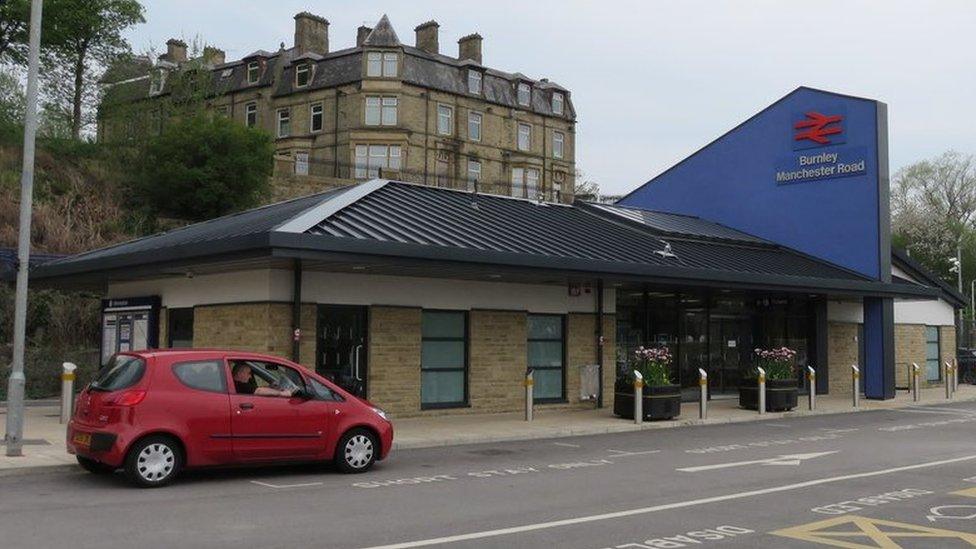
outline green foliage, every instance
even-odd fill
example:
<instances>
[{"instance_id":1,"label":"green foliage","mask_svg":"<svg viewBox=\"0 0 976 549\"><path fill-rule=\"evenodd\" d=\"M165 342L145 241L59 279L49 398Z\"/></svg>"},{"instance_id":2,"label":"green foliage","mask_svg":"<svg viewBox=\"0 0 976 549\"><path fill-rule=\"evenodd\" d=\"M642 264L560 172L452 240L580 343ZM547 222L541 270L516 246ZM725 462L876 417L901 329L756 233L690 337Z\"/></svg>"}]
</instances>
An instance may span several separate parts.
<instances>
[{"instance_id":1,"label":"green foliage","mask_svg":"<svg viewBox=\"0 0 976 549\"><path fill-rule=\"evenodd\" d=\"M23 63L25 55L30 7L30 0L0 0L0 62L5 62Z\"/></svg>"},{"instance_id":2,"label":"green foliage","mask_svg":"<svg viewBox=\"0 0 976 549\"><path fill-rule=\"evenodd\" d=\"M203 220L256 206L269 193L269 180L273 166L273 141L267 133L241 125L223 117L198 114L174 121L166 127L158 137L150 138L133 171L134 179L132 183L140 204L159 214L190 220Z\"/></svg>"},{"instance_id":3,"label":"green foliage","mask_svg":"<svg viewBox=\"0 0 976 549\"><path fill-rule=\"evenodd\" d=\"M22 85L14 72L9 70L0 70L0 144L15 144L22 141L23 133L23 123L26 99Z\"/></svg>"}]
</instances>

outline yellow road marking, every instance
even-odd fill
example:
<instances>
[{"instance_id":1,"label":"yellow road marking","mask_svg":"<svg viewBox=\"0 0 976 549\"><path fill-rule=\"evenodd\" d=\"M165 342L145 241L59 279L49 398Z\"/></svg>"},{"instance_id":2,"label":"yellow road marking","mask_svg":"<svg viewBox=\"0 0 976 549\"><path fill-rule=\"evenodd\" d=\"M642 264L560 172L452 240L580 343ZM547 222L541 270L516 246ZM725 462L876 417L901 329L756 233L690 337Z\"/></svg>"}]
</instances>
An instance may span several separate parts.
<instances>
[{"instance_id":1,"label":"yellow road marking","mask_svg":"<svg viewBox=\"0 0 976 549\"><path fill-rule=\"evenodd\" d=\"M931 538L954 539L966 542L976 548L976 534L955 531L852 515L848 515L779 530L770 533L780 536L829 546L851 549L900 549L901 547L894 539Z\"/></svg>"},{"instance_id":2,"label":"yellow road marking","mask_svg":"<svg viewBox=\"0 0 976 549\"><path fill-rule=\"evenodd\" d=\"M951 492L952 495L958 495L972 497L976 497L976 487L970 488L958 491Z\"/></svg>"}]
</instances>

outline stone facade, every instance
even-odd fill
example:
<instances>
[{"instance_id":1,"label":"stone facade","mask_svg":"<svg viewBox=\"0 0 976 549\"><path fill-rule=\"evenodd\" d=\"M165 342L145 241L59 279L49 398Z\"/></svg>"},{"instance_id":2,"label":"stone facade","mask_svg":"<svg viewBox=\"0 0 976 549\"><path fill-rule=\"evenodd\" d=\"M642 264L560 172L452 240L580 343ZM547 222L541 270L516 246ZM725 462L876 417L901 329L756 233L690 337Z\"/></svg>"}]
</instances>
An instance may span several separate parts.
<instances>
[{"instance_id":1,"label":"stone facade","mask_svg":"<svg viewBox=\"0 0 976 549\"><path fill-rule=\"evenodd\" d=\"M123 139L137 126L156 132L163 127L170 111L168 81L175 81L182 67L201 61L213 72L218 92L207 100L206 108L245 124L251 116L252 124L276 138L275 196L279 198L344 185L376 176L450 188L473 189L475 180L480 192L537 198L536 192L550 200L571 202L575 175L575 116L568 91L547 80L533 80L518 73L507 74L480 65L480 37L476 38L478 55L459 51L459 59L429 53L438 47L437 24L432 21L418 27L417 48L401 44L385 18L353 48L328 53L328 22L305 12L296 16L295 46L275 52L259 51L236 62L213 64L212 57L186 61L185 46L182 57L165 54L147 76L107 84L108 91L99 116L99 140ZM398 146L398 166L387 166L392 154L379 161L382 171L356 169L366 160L356 150L371 146ZM395 99L395 121L372 122L366 117L367 101L379 98ZM396 67L392 75L377 75L368 71L368 53L392 54ZM481 91L472 91L468 80L470 70L480 75ZM520 144L519 128L524 124L530 128L527 147ZM480 136L470 133L470 117L480 117ZM528 104L518 100L519 86L530 86ZM256 63L257 82L248 82L249 66ZM298 68L310 76L307 84L298 83ZM536 191L528 192L528 171L532 173ZM513 178L519 176L524 182L513 190ZM151 82L164 83L156 90Z\"/></svg>"},{"instance_id":2,"label":"stone facade","mask_svg":"<svg viewBox=\"0 0 976 549\"><path fill-rule=\"evenodd\" d=\"M527 365L527 318L525 312L473 310L469 315L469 385L470 403L473 410L484 411L516 411L524 408L524 387L523 383Z\"/></svg>"},{"instance_id":3,"label":"stone facade","mask_svg":"<svg viewBox=\"0 0 976 549\"><path fill-rule=\"evenodd\" d=\"M924 384L924 370L926 362L926 345L925 326L916 324L895 324L895 360L896 388L911 388L911 379L912 363L918 364L920 368L920 378Z\"/></svg>"},{"instance_id":4,"label":"stone facade","mask_svg":"<svg viewBox=\"0 0 976 549\"><path fill-rule=\"evenodd\" d=\"M830 395L851 395L853 386L850 365L858 363L858 323L828 322L828 386Z\"/></svg>"},{"instance_id":5,"label":"stone facade","mask_svg":"<svg viewBox=\"0 0 976 549\"><path fill-rule=\"evenodd\" d=\"M944 365L948 361L955 365L957 362L956 349L957 351L956 334L955 326L940 326L940 363Z\"/></svg>"},{"instance_id":6,"label":"stone facade","mask_svg":"<svg viewBox=\"0 0 976 549\"><path fill-rule=\"evenodd\" d=\"M421 309L408 307L390 307L372 306L369 313L368 374L368 399L397 417L415 414L420 411L420 395L421 379L420 370L421 348Z\"/></svg>"}]
</instances>

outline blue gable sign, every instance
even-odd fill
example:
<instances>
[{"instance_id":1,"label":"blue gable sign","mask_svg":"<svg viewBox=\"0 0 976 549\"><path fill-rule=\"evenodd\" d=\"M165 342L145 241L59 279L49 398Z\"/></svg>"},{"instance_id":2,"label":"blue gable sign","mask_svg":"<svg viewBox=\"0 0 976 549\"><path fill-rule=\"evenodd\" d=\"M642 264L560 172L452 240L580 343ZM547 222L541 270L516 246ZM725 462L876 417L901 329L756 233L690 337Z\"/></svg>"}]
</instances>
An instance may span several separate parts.
<instances>
[{"instance_id":1,"label":"blue gable sign","mask_svg":"<svg viewBox=\"0 0 976 549\"><path fill-rule=\"evenodd\" d=\"M878 280L890 280L890 261L886 110L884 103L807 88L799 88L623 198L620 205L700 216L810 254Z\"/></svg>"}]
</instances>

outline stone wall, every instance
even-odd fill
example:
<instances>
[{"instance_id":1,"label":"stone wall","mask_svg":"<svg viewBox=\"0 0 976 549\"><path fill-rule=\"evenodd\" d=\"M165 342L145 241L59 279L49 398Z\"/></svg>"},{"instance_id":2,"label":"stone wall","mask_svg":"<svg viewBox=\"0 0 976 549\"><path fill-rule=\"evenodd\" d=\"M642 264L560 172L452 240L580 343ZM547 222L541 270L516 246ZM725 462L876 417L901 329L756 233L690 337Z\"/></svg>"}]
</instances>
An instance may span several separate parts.
<instances>
[{"instance_id":1,"label":"stone wall","mask_svg":"<svg viewBox=\"0 0 976 549\"><path fill-rule=\"evenodd\" d=\"M828 322L828 378L829 394L834 395L851 395L853 387L850 366L858 362L858 323Z\"/></svg>"},{"instance_id":2,"label":"stone wall","mask_svg":"<svg viewBox=\"0 0 976 549\"><path fill-rule=\"evenodd\" d=\"M158 348L168 348L168 309L165 307L161 307L159 313L158 336Z\"/></svg>"},{"instance_id":3,"label":"stone wall","mask_svg":"<svg viewBox=\"0 0 976 549\"><path fill-rule=\"evenodd\" d=\"M911 386L910 374L913 362L921 367L920 376L924 384L924 372L926 360L926 331L924 325L912 324L895 324L895 363L896 387L907 388Z\"/></svg>"},{"instance_id":4,"label":"stone wall","mask_svg":"<svg viewBox=\"0 0 976 549\"><path fill-rule=\"evenodd\" d=\"M948 361L955 365L957 348L955 326L940 326L940 363L944 368L944 363Z\"/></svg>"},{"instance_id":5,"label":"stone wall","mask_svg":"<svg viewBox=\"0 0 976 549\"><path fill-rule=\"evenodd\" d=\"M595 406L594 402L580 401L580 366L597 364L596 321L596 314L569 314L567 324L567 397L569 403L584 406ZM603 381L604 407L612 410L614 393L613 389L615 377L615 315L604 315L603 324L604 343L603 348Z\"/></svg>"},{"instance_id":6,"label":"stone wall","mask_svg":"<svg viewBox=\"0 0 976 549\"><path fill-rule=\"evenodd\" d=\"M472 310L469 315L469 391L471 407L476 411L515 411L524 409L524 389L523 382L527 364L527 318L525 312Z\"/></svg>"},{"instance_id":7,"label":"stone wall","mask_svg":"<svg viewBox=\"0 0 976 549\"><path fill-rule=\"evenodd\" d=\"M420 413L421 308L372 306L369 314L368 377L368 399L397 417Z\"/></svg>"}]
</instances>

